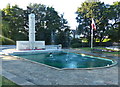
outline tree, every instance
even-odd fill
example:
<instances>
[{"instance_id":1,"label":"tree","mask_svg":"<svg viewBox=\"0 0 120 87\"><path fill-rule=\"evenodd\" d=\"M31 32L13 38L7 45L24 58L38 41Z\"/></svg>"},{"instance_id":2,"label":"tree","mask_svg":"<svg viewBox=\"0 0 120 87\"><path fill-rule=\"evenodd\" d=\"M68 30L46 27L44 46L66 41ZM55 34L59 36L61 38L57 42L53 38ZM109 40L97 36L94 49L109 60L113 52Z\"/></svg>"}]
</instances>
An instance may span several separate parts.
<instances>
[{"instance_id":1,"label":"tree","mask_svg":"<svg viewBox=\"0 0 120 87\"><path fill-rule=\"evenodd\" d=\"M36 18L36 40L45 40L46 44L58 44L60 43L56 43L57 37L58 39L61 37L58 38L57 36L58 33L59 35L59 31L60 33L62 29L65 30L66 28L70 28L67 26L67 21L62 17L64 16L59 16L57 12L53 7L48 7L44 5L38 4L31 4L27 7L30 7L27 9L29 13L33 12L35 14Z\"/></svg>"},{"instance_id":2,"label":"tree","mask_svg":"<svg viewBox=\"0 0 120 87\"><path fill-rule=\"evenodd\" d=\"M9 3L6 8L3 9L3 16L2 14L3 22L3 27L2 28L4 36L5 36L15 41L18 40L26 40L27 36L25 32L23 31L25 31L24 28L23 24L24 26L23 14L23 10L16 5L11 7ZM7 23L7 27L6 25ZM6 31L7 29L7 33Z\"/></svg>"},{"instance_id":3,"label":"tree","mask_svg":"<svg viewBox=\"0 0 120 87\"><path fill-rule=\"evenodd\" d=\"M107 28L108 24L110 11L109 10L110 6L100 2L91 2L87 3L89 2L85 2L81 4L83 5L82 6L78 8L76 13L77 15L76 19L79 24L78 27L78 31L79 33L84 35L84 37L88 39L89 42L90 40L91 31L90 33L91 29L91 19L93 18L95 21L97 28L96 32L95 30L94 33L94 40L99 39L101 43L104 39L106 38L104 37L109 35L105 32L109 29Z\"/></svg>"},{"instance_id":4,"label":"tree","mask_svg":"<svg viewBox=\"0 0 120 87\"><path fill-rule=\"evenodd\" d=\"M11 39L15 41L20 40L28 40L29 28L28 16L30 13L34 13L35 15L35 22L36 40L41 41L39 40L43 40L47 43L45 44L58 44L60 43L55 43L56 38L61 30L65 30L66 33L66 29L67 31L69 27L67 25L67 21L62 17L64 16L59 16L59 15L56 10L52 7L48 7L44 5L40 4L36 4L36 3L34 4L30 4L28 5L26 10L24 10L20 8L16 5L14 6L10 6L10 4L6 5L8 6L2 10L2 14L3 22L2 24L3 28L3 36L4 36ZM62 38L62 42L64 39L65 38ZM65 21L62 21L63 20Z\"/></svg>"},{"instance_id":5,"label":"tree","mask_svg":"<svg viewBox=\"0 0 120 87\"><path fill-rule=\"evenodd\" d=\"M70 27L66 24L68 23L66 19L64 19L64 15L62 13L61 15L60 19L61 17L60 24L60 28L59 28L57 33L56 34L56 44L62 44L63 47L70 47L70 43L71 39L70 34Z\"/></svg>"},{"instance_id":6,"label":"tree","mask_svg":"<svg viewBox=\"0 0 120 87\"><path fill-rule=\"evenodd\" d=\"M110 38L112 42L120 42L120 37L119 39L120 35L120 2L114 2L113 5L112 4L110 8L111 12L111 21L114 21L110 23L109 22L109 26L111 26L109 32L108 30L109 38Z\"/></svg>"}]
</instances>

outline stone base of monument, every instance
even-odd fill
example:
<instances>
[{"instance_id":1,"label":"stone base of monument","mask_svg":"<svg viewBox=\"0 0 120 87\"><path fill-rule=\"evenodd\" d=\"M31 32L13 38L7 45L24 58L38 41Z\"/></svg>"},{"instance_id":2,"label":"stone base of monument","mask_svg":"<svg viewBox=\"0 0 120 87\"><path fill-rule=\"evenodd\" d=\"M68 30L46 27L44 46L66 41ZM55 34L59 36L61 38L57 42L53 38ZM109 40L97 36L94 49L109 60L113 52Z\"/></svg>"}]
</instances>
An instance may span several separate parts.
<instances>
[{"instance_id":1,"label":"stone base of monument","mask_svg":"<svg viewBox=\"0 0 120 87\"><path fill-rule=\"evenodd\" d=\"M58 45L58 47L52 46L53 45L49 46L45 46L45 41L35 41L35 14L31 13L30 15L29 13L29 41L17 41L16 44L16 49L12 49L2 50L3 53L7 55L15 55L20 54L18 55L23 54L34 54L46 52L57 52L61 51L62 45Z\"/></svg>"},{"instance_id":2,"label":"stone base of monument","mask_svg":"<svg viewBox=\"0 0 120 87\"><path fill-rule=\"evenodd\" d=\"M27 44L26 45L24 44L22 47L20 44L18 46L20 45L21 46L21 49L18 50L18 49L5 49L5 50L2 50L2 53L6 55L23 55L23 54L30 54L31 55L31 54L38 54L38 53L50 53L50 52L55 52L56 53L56 52L61 52L62 51L62 47L61 46L62 46L60 43L59 45L46 45L44 47L42 46L40 47L38 46L39 49L27 49L27 48L25 49L25 47ZM27 42L22 42L22 43L27 43ZM24 45L25 45L25 46ZM24 49L23 49L24 48Z\"/></svg>"},{"instance_id":3,"label":"stone base of monument","mask_svg":"<svg viewBox=\"0 0 120 87\"><path fill-rule=\"evenodd\" d=\"M21 55L26 54L24 55L31 54L29 55L34 54L43 53L47 53L56 52L54 53L58 52L61 52L63 50L61 49L53 49L39 50L23 50L9 49L5 49L7 50L2 50L2 53L6 55Z\"/></svg>"},{"instance_id":4,"label":"stone base of monument","mask_svg":"<svg viewBox=\"0 0 120 87\"><path fill-rule=\"evenodd\" d=\"M17 41L16 45L17 45L16 49L19 50L44 50L45 48L45 41L36 41L32 42L28 41Z\"/></svg>"}]
</instances>

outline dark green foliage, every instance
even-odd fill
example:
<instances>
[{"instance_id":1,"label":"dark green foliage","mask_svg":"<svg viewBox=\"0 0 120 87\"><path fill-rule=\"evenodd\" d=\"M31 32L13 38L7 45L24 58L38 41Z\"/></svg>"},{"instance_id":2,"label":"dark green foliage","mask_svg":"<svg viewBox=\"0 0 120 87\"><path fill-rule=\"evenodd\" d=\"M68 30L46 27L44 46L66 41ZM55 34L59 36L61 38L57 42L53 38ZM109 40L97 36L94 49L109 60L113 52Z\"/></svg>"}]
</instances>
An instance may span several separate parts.
<instances>
[{"instance_id":1,"label":"dark green foliage","mask_svg":"<svg viewBox=\"0 0 120 87\"><path fill-rule=\"evenodd\" d=\"M82 39L74 38L71 42L71 47L74 48L87 47L89 47L89 43L87 42L82 42Z\"/></svg>"},{"instance_id":2,"label":"dark green foliage","mask_svg":"<svg viewBox=\"0 0 120 87\"><path fill-rule=\"evenodd\" d=\"M120 42L120 2L114 2L113 6L112 4L110 8L111 10L111 19L115 21L109 25L111 26L111 27L109 31L108 30L109 38L111 38L111 41L114 42Z\"/></svg>"},{"instance_id":3,"label":"dark green foliage","mask_svg":"<svg viewBox=\"0 0 120 87\"><path fill-rule=\"evenodd\" d=\"M94 31L94 39L98 38L98 40L99 38L101 42L102 41L104 40L104 36L107 36L106 30L108 29L104 27L106 27L107 26L108 22L108 18L107 14L109 14L108 8L107 5L103 4L105 3L97 2L88 2L90 3L84 2L82 5L82 7L78 8L77 12L78 16L77 18L76 18L79 23L78 30L79 28L79 32L83 34L84 36L85 37L89 39L90 39L90 37L91 31L90 33L91 27L91 20L93 17L96 23L97 29L98 30Z\"/></svg>"},{"instance_id":4,"label":"dark green foliage","mask_svg":"<svg viewBox=\"0 0 120 87\"><path fill-rule=\"evenodd\" d=\"M73 38L71 41L71 44L77 43L81 43L82 41L82 40L77 38Z\"/></svg>"},{"instance_id":5,"label":"dark green foliage","mask_svg":"<svg viewBox=\"0 0 120 87\"><path fill-rule=\"evenodd\" d=\"M91 29L91 18L93 18L96 24L97 28L96 32L95 30L94 33L94 42L97 39L99 39L101 43L104 39L109 38L110 38L112 42L113 41L118 42L120 39L118 38L119 36L118 34L120 30L119 31L120 27L119 29L120 9L120 2L116 2L112 5L105 4L101 2L86 2L82 3L82 6L78 8L76 14L77 12L78 17L77 15L77 19L76 17L78 24L79 22L78 29L79 34L83 34L86 39L87 37L88 41L90 41ZM111 22L113 23L108 22L111 20L115 21L115 23Z\"/></svg>"},{"instance_id":6,"label":"dark green foliage","mask_svg":"<svg viewBox=\"0 0 120 87\"><path fill-rule=\"evenodd\" d=\"M82 43L75 43L70 46L73 48L78 48L82 47L81 44Z\"/></svg>"},{"instance_id":7,"label":"dark green foliage","mask_svg":"<svg viewBox=\"0 0 120 87\"><path fill-rule=\"evenodd\" d=\"M59 31L56 35L56 39L55 37L56 41L55 43L58 44L62 44L62 47L70 47L71 42L70 31L69 29L64 29L66 30Z\"/></svg>"},{"instance_id":8,"label":"dark green foliage","mask_svg":"<svg viewBox=\"0 0 120 87\"><path fill-rule=\"evenodd\" d=\"M71 41L71 47L74 48L82 47L81 43L82 43L80 39L76 38L73 38Z\"/></svg>"},{"instance_id":9,"label":"dark green foliage","mask_svg":"<svg viewBox=\"0 0 120 87\"><path fill-rule=\"evenodd\" d=\"M14 6L10 6L10 4L8 4L7 7L2 10L2 21L3 21L1 26L2 28L2 35L5 37L10 39L14 41L24 40L28 40L28 35L29 27L28 20L28 16L30 13L34 13L35 14L35 18L36 24L35 23L36 35L36 40L39 41L41 40L46 42L46 44L59 44L65 39L63 38L61 38L60 33L62 33L62 31L66 32L66 30L69 30L69 26L66 25L67 23L66 19L63 18L63 15L59 16L57 12L53 7L48 7L44 5L38 4L29 4L29 5L26 10L24 10L20 8L16 5ZM63 33L66 39L67 38L69 38L69 34L65 33ZM67 46L66 43L68 41L63 42L65 43L61 43L65 46ZM59 40L59 42L58 43L54 43L57 42L57 41ZM70 32L68 31L67 31L68 33Z\"/></svg>"},{"instance_id":10,"label":"dark green foliage","mask_svg":"<svg viewBox=\"0 0 120 87\"><path fill-rule=\"evenodd\" d=\"M78 48L85 47L89 47L89 43L85 42L80 42L82 43L75 43L70 46L73 48Z\"/></svg>"},{"instance_id":11,"label":"dark green foliage","mask_svg":"<svg viewBox=\"0 0 120 87\"><path fill-rule=\"evenodd\" d=\"M7 6L7 7L2 10L2 35L15 41L18 40L19 40L19 37L25 37L23 38L21 38L21 40L25 40L23 39L26 38L27 38L27 34L26 31L28 30L25 30L23 24L24 26L23 13L24 15L23 11L24 13L23 9L20 8L16 5L11 7L9 3Z\"/></svg>"},{"instance_id":12,"label":"dark green foliage","mask_svg":"<svg viewBox=\"0 0 120 87\"><path fill-rule=\"evenodd\" d=\"M107 47L108 46L112 46L113 44L113 42L108 42L110 41L106 42L96 42L95 41L94 46L103 46Z\"/></svg>"}]
</instances>

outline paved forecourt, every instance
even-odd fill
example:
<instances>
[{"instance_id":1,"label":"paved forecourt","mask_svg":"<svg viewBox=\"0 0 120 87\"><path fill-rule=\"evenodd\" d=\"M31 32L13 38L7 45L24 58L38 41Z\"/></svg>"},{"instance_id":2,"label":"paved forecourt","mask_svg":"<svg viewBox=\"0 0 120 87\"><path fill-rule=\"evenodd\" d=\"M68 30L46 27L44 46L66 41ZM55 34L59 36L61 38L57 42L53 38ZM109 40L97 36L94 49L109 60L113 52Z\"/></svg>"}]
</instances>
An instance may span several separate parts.
<instances>
[{"instance_id":1,"label":"paved forecourt","mask_svg":"<svg viewBox=\"0 0 120 87\"><path fill-rule=\"evenodd\" d=\"M12 81L20 85L118 85L118 67L117 65L109 68L98 69L88 70L60 70L52 68L36 63L21 59L16 58L12 56L1 55L2 63L2 75L6 77ZM98 54L93 54L89 52L88 53L84 51L80 50L72 50L72 49L68 51L71 52L84 53L94 55L98 55ZM103 54L99 54L99 55L104 56L108 56L106 57L112 58L117 60L119 58L116 56L111 56ZM67 51L69 50L64 50Z\"/></svg>"}]
</instances>

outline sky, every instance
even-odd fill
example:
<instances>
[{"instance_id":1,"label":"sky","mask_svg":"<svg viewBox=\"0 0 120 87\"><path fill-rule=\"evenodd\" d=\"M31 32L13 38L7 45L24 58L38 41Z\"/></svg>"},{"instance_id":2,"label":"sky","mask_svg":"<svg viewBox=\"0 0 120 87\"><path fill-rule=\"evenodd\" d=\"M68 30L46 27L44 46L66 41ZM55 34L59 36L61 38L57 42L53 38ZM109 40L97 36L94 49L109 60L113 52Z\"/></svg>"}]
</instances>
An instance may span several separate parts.
<instances>
[{"instance_id":1,"label":"sky","mask_svg":"<svg viewBox=\"0 0 120 87\"><path fill-rule=\"evenodd\" d=\"M34 3L43 4L47 6L53 6L51 7L55 8L56 11L60 14L64 14L64 18L67 19L68 23L68 24L71 28L72 29L76 29L77 25L78 25L75 18L76 18L77 15L74 13L78 10L76 9L81 6L81 2L82 3L86 0L2 0L4 1L0 2L0 9L1 9L5 8L8 3L12 4L10 5L14 5L16 4L21 8L26 9L26 5L27 7L29 3ZM105 3L106 4L111 4L116 1L120 1L120 0L100 0L100 1Z\"/></svg>"}]
</instances>

